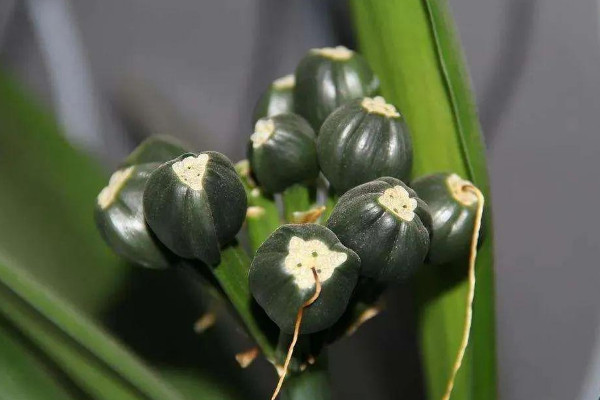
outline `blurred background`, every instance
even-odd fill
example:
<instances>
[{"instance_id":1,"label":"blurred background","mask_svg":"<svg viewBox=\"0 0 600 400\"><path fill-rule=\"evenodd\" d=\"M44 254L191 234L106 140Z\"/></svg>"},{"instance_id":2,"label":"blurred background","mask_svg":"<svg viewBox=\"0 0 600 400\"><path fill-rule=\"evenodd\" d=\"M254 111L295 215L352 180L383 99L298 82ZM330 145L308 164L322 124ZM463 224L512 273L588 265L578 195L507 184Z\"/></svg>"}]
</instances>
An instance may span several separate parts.
<instances>
[{"instance_id":1,"label":"blurred background","mask_svg":"<svg viewBox=\"0 0 600 400\"><path fill-rule=\"evenodd\" d=\"M598 250L600 246L599 180L600 40L598 3L591 0L450 0L469 66L488 149L496 233L497 326L500 398L508 400L537 399L596 399L600 394L600 312ZM42 107L56 116L69 143L100 161L107 172L144 137L156 133L175 135L200 150L217 150L236 160L243 158L254 102L271 80L291 72L308 48L342 44L355 47L345 1L220 0L216 1L172 0L0 0L0 67L24 86ZM225 368L236 370L232 355L245 345L225 327L217 327L210 340L223 342L223 354L210 354L214 349L189 329L203 302L183 276L161 276L133 269L118 285L108 279L101 282L112 296L109 304L92 304L106 326L144 358L155 360L173 369L195 364L217 376L226 376ZM401 288L388 295L388 310L353 336L333 346L331 360L336 399L363 399L420 398L422 381L418 367L410 293ZM235 380L251 382L261 399L272 389L273 380L264 378L265 363L235 374ZM16 149L0 148L0 160ZM12 254L22 251L6 244L3 251ZM77 278L55 284L79 286ZM8 179L4 170L0 188L6 190ZM0 216L0 225L12 223L7 215ZM143 303L148 313L134 313ZM181 325L186 333L181 336L174 327Z\"/></svg>"}]
</instances>

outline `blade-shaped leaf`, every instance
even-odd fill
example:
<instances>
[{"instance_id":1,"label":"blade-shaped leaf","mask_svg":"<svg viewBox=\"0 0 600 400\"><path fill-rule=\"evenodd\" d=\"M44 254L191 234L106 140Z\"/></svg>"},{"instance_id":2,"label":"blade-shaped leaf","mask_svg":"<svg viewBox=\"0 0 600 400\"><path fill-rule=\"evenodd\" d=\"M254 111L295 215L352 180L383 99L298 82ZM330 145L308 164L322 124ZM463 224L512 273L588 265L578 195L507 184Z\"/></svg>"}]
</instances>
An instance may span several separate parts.
<instances>
[{"instance_id":1,"label":"blade-shaped leaf","mask_svg":"<svg viewBox=\"0 0 600 400\"><path fill-rule=\"evenodd\" d=\"M182 399L174 390L162 382L160 378L143 366L139 360L128 352L93 323L35 281L30 275L11 262L0 258L0 300L2 304L1 312L33 342L60 365L67 374L85 390L97 399L170 399L177 400Z\"/></svg>"},{"instance_id":2,"label":"blade-shaped leaf","mask_svg":"<svg viewBox=\"0 0 600 400\"><path fill-rule=\"evenodd\" d=\"M76 400L75 394L62 385L57 375L32 347L15 330L10 328L5 320L0 320L0 377L0 399L51 400Z\"/></svg>"},{"instance_id":3,"label":"blade-shaped leaf","mask_svg":"<svg viewBox=\"0 0 600 400\"><path fill-rule=\"evenodd\" d=\"M485 219L486 239L479 252L477 264L477 283L471 341L453 392L452 399L492 399L496 398L493 263L489 193L484 148L468 78L446 1L442 0L351 0L353 15L361 49L381 79L383 95L399 107L406 118L412 133L414 149L413 177L439 171L453 171L471 180L481 189L488 200ZM423 358L429 399L440 399L444 392L462 335L467 287L465 279L454 282L448 271L429 269L419 279L419 296L422 302L421 317L421 337ZM464 268L467 260L457 267Z\"/></svg>"}]
</instances>

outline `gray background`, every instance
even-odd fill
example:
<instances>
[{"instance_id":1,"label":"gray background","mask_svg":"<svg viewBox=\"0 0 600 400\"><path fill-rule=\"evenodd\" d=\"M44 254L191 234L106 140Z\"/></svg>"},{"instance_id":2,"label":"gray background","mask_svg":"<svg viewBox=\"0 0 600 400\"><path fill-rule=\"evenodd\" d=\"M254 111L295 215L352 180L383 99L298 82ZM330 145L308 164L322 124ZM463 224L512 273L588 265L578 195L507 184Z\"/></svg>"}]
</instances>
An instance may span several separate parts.
<instances>
[{"instance_id":1,"label":"gray background","mask_svg":"<svg viewBox=\"0 0 600 400\"><path fill-rule=\"evenodd\" d=\"M597 343L600 271L597 260L600 193L599 174L600 61L597 2L589 0L451 0L467 57L489 150L497 244L497 321L500 395L504 399L596 399L600 394L600 347ZM350 41L343 2L301 1L88 0L70 2L63 0L0 1L0 62L21 77L59 116L73 142L112 166L147 130L174 133L203 148L219 150L235 158L242 157L254 98L269 81L290 71L307 48ZM335 345L332 360L337 399L383 399L419 396L420 376L414 369L414 336L403 320L410 309L410 297L402 288L391 294L390 310L355 337Z\"/></svg>"}]
</instances>

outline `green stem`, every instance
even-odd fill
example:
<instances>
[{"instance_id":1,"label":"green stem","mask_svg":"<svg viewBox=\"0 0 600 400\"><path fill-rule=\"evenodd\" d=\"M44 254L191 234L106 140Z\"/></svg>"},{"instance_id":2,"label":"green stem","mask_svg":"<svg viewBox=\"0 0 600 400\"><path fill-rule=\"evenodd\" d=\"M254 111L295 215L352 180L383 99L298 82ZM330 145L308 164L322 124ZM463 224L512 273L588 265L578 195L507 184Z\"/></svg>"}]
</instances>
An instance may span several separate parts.
<instances>
[{"instance_id":1,"label":"green stem","mask_svg":"<svg viewBox=\"0 0 600 400\"><path fill-rule=\"evenodd\" d=\"M266 359L271 362L275 362L275 346L273 337L278 331L277 327L272 323L261 308L257 306L250 292L248 281L248 271L250 263L249 257L239 245L231 245L222 250L221 256L222 260L220 264L213 269L213 273L219 284L230 301L249 333L261 350Z\"/></svg>"},{"instance_id":2,"label":"green stem","mask_svg":"<svg viewBox=\"0 0 600 400\"><path fill-rule=\"evenodd\" d=\"M294 212L300 211L305 211L309 210L312 204L311 197L311 190L305 185L296 184L284 190L282 197L284 209L284 217L287 223L294 223Z\"/></svg>"},{"instance_id":3,"label":"green stem","mask_svg":"<svg viewBox=\"0 0 600 400\"><path fill-rule=\"evenodd\" d=\"M247 214L246 222L250 247L253 255L262 243L280 226L281 222L278 208L273 198L264 194L261 190L250 177L249 166L247 160L242 160L236 164L236 170L245 187L248 203L249 210Z\"/></svg>"},{"instance_id":4,"label":"green stem","mask_svg":"<svg viewBox=\"0 0 600 400\"><path fill-rule=\"evenodd\" d=\"M327 197L325 205L326 207L321 219L322 223L326 223L326 222L331 214L337 202L338 198L338 196L333 193L329 192Z\"/></svg>"},{"instance_id":5,"label":"green stem","mask_svg":"<svg viewBox=\"0 0 600 400\"><path fill-rule=\"evenodd\" d=\"M248 201L249 207L254 207L247 216L246 222L248 231L248 236L252 253L255 253L262 243L279 227L281 222L277 206L272 198L265 197L257 187L248 192Z\"/></svg>"}]
</instances>

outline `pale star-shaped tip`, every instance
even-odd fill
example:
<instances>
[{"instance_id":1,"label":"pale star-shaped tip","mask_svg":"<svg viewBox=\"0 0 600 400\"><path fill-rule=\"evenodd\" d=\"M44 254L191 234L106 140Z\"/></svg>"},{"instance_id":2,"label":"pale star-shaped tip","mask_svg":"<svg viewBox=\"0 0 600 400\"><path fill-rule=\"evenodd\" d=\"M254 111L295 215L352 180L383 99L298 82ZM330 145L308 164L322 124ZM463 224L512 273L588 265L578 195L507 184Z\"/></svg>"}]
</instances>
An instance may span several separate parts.
<instances>
[{"instance_id":1,"label":"pale star-shaped tip","mask_svg":"<svg viewBox=\"0 0 600 400\"><path fill-rule=\"evenodd\" d=\"M179 180L186 185L194 190L203 190L203 180L209 158L209 154L201 154L196 157L189 156L172 164L172 168Z\"/></svg>"},{"instance_id":2,"label":"pale star-shaped tip","mask_svg":"<svg viewBox=\"0 0 600 400\"><path fill-rule=\"evenodd\" d=\"M415 198L411 198L407 190L401 186L395 186L385 190L383 194L378 198L378 202L387 210L398 217L408 222L413 220L415 216L414 210L417 208L417 202Z\"/></svg>"},{"instance_id":3,"label":"pale star-shaped tip","mask_svg":"<svg viewBox=\"0 0 600 400\"><path fill-rule=\"evenodd\" d=\"M473 191L469 190L465 190L465 186L474 186L470 181L462 179L459 175L454 173L447 176L446 183L451 192L453 197L459 202L464 205L469 206L475 204L478 200L477 195Z\"/></svg>"},{"instance_id":4,"label":"pale star-shaped tip","mask_svg":"<svg viewBox=\"0 0 600 400\"><path fill-rule=\"evenodd\" d=\"M257 121L255 125L254 133L250 137L252 144L253 148L258 148L262 146L273 134L275 129L274 123L272 119L266 119L264 118Z\"/></svg>"},{"instance_id":5,"label":"pale star-shaped tip","mask_svg":"<svg viewBox=\"0 0 600 400\"><path fill-rule=\"evenodd\" d=\"M331 59L341 61L348 60L353 56L354 52L344 46L337 46L335 47L326 47L322 48L312 49L312 52Z\"/></svg>"},{"instance_id":6,"label":"pale star-shaped tip","mask_svg":"<svg viewBox=\"0 0 600 400\"><path fill-rule=\"evenodd\" d=\"M135 167L131 166L124 169L114 172L110 177L108 185L102 189L97 198L98 205L104 210L110 206L114 201L118 193L121 189L127 180L131 175Z\"/></svg>"},{"instance_id":7,"label":"pale star-shaped tip","mask_svg":"<svg viewBox=\"0 0 600 400\"><path fill-rule=\"evenodd\" d=\"M293 88L295 85L295 77L292 73L288 75L284 76L273 81L273 86L277 89L281 89L279 90Z\"/></svg>"},{"instance_id":8,"label":"pale star-shaped tip","mask_svg":"<svg viewBox=\"0 0 600 400\"><path fill-rule=\"evenodd\" d=\"M401 117L395 106L386 102L384 98L380 96L377 96L373 98L367 97L363 98L361 105L367 112L379 114L390 118L393 117Z\"/></svg>"},{"instance_id":9,"label":"pale star-shaped tip","mask_svg":"<svg viewBox=\"0 0 600 400\"><path fill-rule=\"evenodd\" d=\"M288 245L288 254L284 261L284 265L285 271L294 277L295 284L301 289L309 289L314 287L315 281L312 268L315 268L321 284L331 278L335 269L344 263L347 259L348 255L343 252L332 251L325 243L317 239L305 240L297 236L293 236Z\"/></svg>"}]
</instances>

